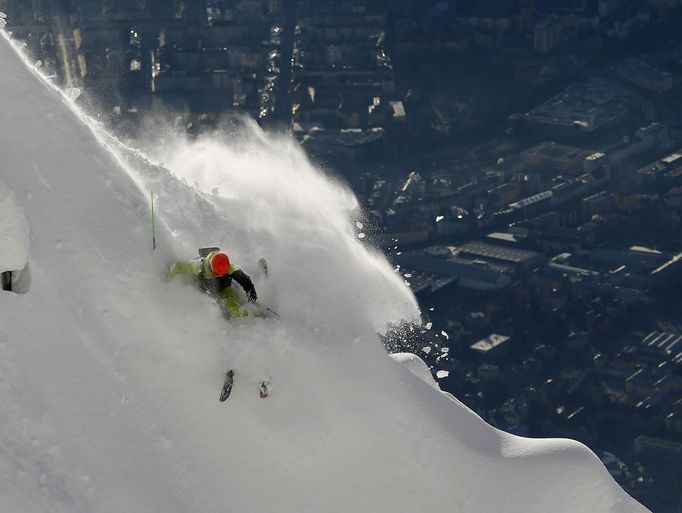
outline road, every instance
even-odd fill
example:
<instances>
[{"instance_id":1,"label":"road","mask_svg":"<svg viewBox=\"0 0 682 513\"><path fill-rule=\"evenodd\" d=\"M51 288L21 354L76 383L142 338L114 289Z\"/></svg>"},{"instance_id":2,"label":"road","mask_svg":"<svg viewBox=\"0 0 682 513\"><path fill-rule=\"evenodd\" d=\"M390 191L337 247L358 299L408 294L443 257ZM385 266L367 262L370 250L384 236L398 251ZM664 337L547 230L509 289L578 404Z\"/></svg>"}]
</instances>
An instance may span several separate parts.
<instances>
[{"instance_id":1,"label":"road","mask_svg":"<svg viewBox=\"0 0 682 513\"><path fill-rule=\"evenodd\" d=\"M72 41L72 33L70 25L68 21L68 14L65 8L59 0L46 0L45 5L46 10L49 15L49 22L52 33L56 40L57 46L57 56L62 74L62 87L67 88L79 85L78 74L76 70L76 64L75 53Z\"/></svg>"}]
</instances>

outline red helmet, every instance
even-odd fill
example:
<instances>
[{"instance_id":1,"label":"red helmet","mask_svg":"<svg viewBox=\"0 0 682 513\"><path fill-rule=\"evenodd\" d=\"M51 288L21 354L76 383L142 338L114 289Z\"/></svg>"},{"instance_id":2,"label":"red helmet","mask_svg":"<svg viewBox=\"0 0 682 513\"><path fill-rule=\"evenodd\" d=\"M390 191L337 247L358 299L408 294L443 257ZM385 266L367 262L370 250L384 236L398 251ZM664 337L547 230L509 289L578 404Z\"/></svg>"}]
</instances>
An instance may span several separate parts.
<instances>
[{"instance_id":1,"label":"red helmet","mask_svg":"<svg viewBox=\"0 0 682 513\"><path fill-rule=\"evenodd\" d=\"M219 277L224 276L228 271L230 267L230 262L228 256L223 252L216 252L208 257L211 271L214 276Z\"/></svg>"}]
</instances>

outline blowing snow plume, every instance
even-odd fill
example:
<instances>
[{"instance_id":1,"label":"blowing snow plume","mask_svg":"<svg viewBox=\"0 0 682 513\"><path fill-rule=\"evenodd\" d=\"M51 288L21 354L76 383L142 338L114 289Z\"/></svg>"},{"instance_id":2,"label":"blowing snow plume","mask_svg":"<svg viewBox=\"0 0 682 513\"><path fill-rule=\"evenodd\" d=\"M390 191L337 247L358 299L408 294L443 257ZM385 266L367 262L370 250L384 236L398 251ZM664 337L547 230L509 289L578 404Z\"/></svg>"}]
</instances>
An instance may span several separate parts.
<instances>
[{"instance_id":1,"label":"blowing snow plume","mask_svg":"<svg viewBox=\"0 0 682 513\"><path fill-rule=\"evenodd\" d=\"M389 320L417 315L413 298L383 259L358 243L348 216L356 204L351 194L314 170L291 142L266 138L255 129L237 144L205 140L164 150L166 167L150 164L80 115L71 102L26 65L4 37L0 41L2 117L0 124L0 176L29 223L32 282L28 294L0 293L0 511L92 513L101 512L220 512L279 513L369 511L383 512L638 513L646 511L618 487L596 457L583 445L567 440L531 440L503 434L387 356L375 334ZM237 264L252 272L258 256L267 256L272 273L259 292L282 313L282 320L247 319L225 322L212 299L180 283L165 283L160 279L171 258L191 256L198 245L224 244ZM153 185L161 214L160 253L151 253L148 194ZM236 387L226 404L217 402L223 371L230 365L237 369ZM274 387L267 401L257 398L257 382L267 373Z\"/></svg>"},{"instance_id":2,"label":"blowing snow plume","mask_svg":"<svg viewBox=\"0 0 682 513\"><path fill-rule=\"evenodd\" d=\"M287 318L303 324L335 326L359 335L371 327L371 334L385 330L388 321L418 317L416 303L410 291L390 268L383 256L367 249L358 238L350 217L359 212L359 206L353 192L323 174L311 165L296 142L284 137L266 136L254 122L247 122L237 135L205 137L197 141L176 140L160 150L159 154L173 174L192 186L191 195L201 192L221 218L206 220L199 233L176 233L189 253L199 244L222 243L246 267L253 266L259 257L267 257L273 271L268 293ZM200 213L186 211L173 192L161 187L159 202L160 211L173 226L182 225L182 216L201 217Z\"/></svg>"}]
</instances>

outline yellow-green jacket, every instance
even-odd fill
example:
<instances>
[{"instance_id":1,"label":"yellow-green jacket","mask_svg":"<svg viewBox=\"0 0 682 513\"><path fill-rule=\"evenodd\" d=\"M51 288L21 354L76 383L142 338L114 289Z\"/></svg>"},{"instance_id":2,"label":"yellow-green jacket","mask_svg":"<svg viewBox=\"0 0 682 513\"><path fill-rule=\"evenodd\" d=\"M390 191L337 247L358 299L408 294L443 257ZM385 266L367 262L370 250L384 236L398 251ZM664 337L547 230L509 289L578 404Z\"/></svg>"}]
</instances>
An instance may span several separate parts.
<instances>
[{"instance_id":1,"label":"yellow-green jacket","mask_svg":"<svg viewBox=\"0 0 682 513\"><path fill-rule=\"evenodd\" d=\"M172 266L166 277L168 280L181 276L194 282L203 290L214 296L222 306L225 313L231 317L247 316L248 312L240 307L239 297L232 281L237 282L245 291L249 300L254 301L258 298L252 281L248 275L231 264L226 275L219 277L214 276L206 258L195 258L197 259L179 261Z\"/></svg>"}]
</instances>

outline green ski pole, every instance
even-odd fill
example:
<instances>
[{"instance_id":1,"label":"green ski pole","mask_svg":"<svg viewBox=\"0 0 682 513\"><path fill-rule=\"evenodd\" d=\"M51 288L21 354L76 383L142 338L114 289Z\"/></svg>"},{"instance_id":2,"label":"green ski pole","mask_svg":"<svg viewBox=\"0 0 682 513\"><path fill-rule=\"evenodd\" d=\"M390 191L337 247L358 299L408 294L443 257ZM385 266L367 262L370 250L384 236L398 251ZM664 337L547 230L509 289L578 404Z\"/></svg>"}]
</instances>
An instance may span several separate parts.
<instances>
[{"instance_id":1,"label":"green ski pole","mask_svg":"<svg viewBox=\"0 0 682 513\"><path fill-rule=\"evenodd\" d=\"M154 199L154 195L153 190L150 191L151 209L151 216L152 230L152 234L153 250L157 249L156 248L156 233L155 218Z\"/></svg>"},{"instance_id":2,"label":"green ski pole","mask_svg":"<svg viewBox=\"0 0 682 513\"><path fill-rule=\"evenodd\" d=\"M254 302L261 308L271 313L277 317L280 318L282 317L276 312L270 308L266 306L261 302L259 301Z\"/></svg>"}]
</instances>

